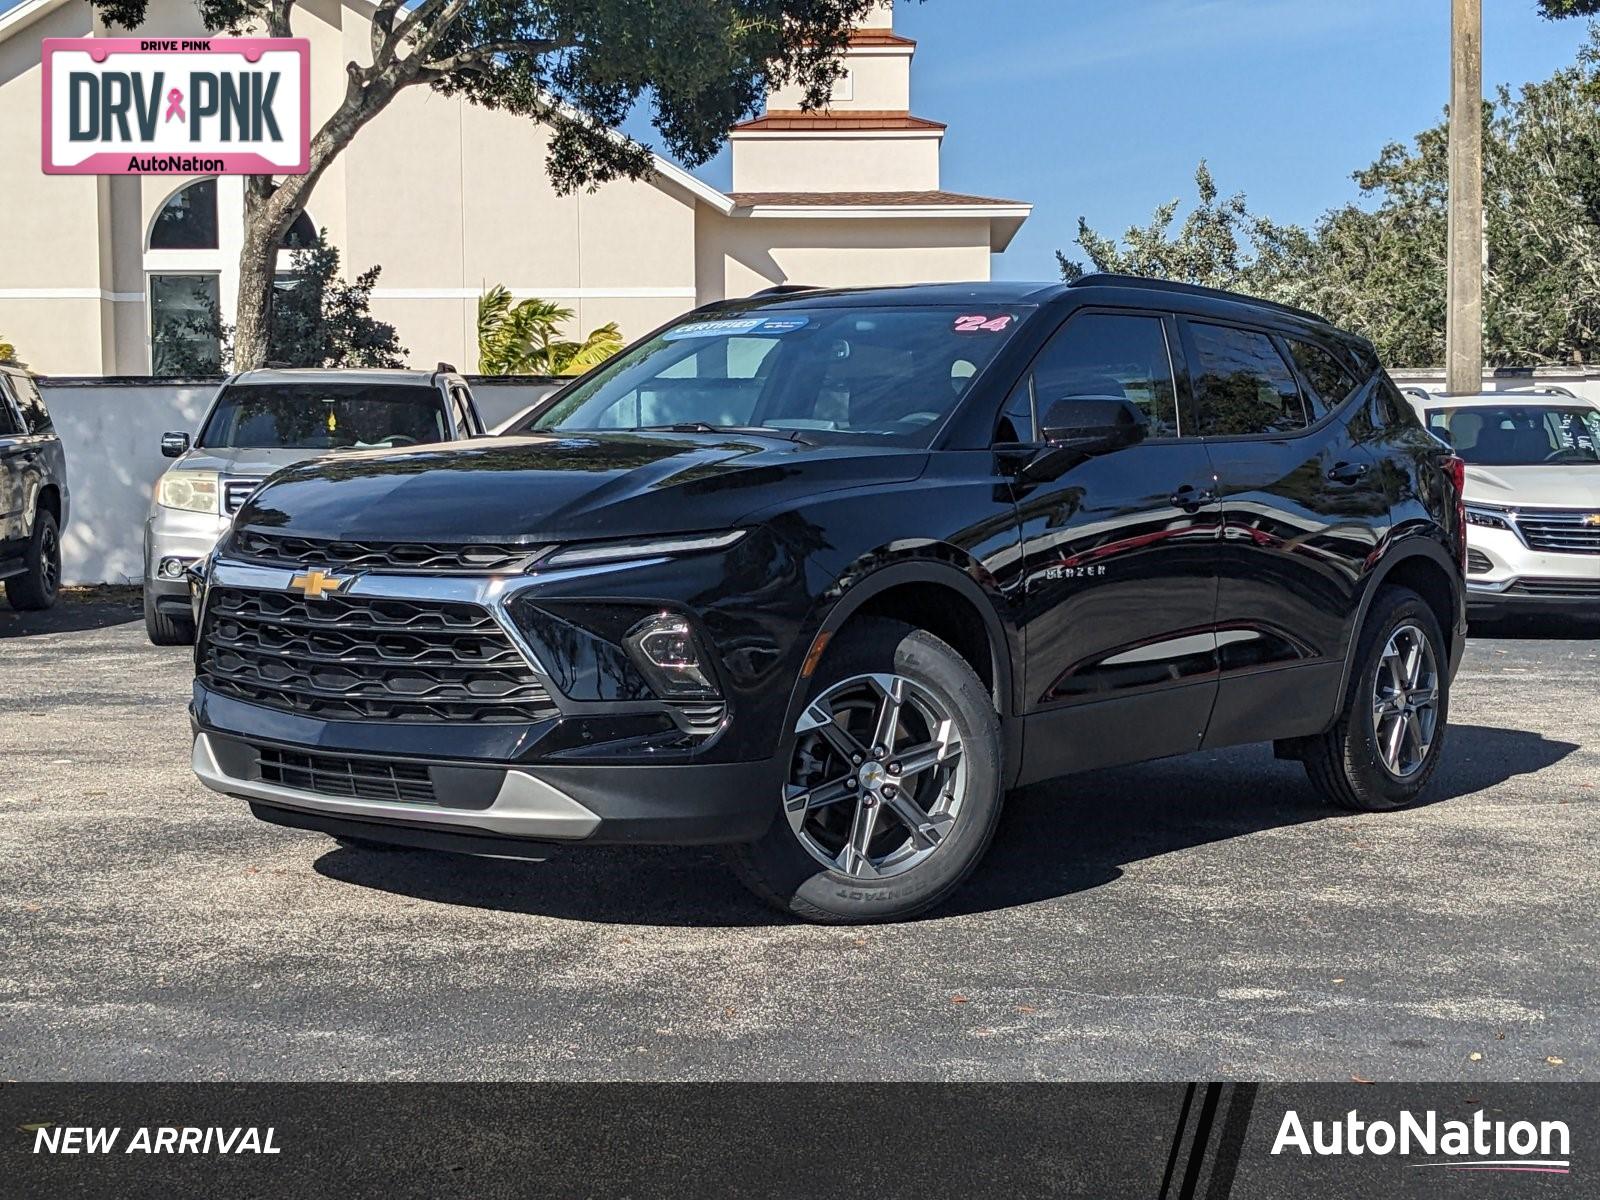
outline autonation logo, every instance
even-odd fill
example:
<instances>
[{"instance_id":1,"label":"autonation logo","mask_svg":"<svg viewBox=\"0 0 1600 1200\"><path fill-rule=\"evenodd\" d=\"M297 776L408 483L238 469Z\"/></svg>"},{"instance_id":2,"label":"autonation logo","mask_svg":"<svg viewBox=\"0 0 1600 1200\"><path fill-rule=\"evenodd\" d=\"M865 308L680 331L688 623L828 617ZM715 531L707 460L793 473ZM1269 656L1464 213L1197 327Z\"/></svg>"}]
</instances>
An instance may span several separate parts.
<instances>
[{"instance_id":1,"label":"autonation logo","mask_svg":"<svg viewBox=\"0 0 1600 1200\"><path fill-rule=\"evenodd\" d=\"M1271 1152L1274 1156L1294 1151L1306 1156L1425 1156L1438 1161L1407 1163L1408 1167L1459 1170L1566 1174L1570 1172L1570 1130L1564 1121L1491 1121L1480 1108L1469 1120L1440 1120L1433 1110L1419 1115L1402 1109L1393 1120L1364 1120L1356 1109L1333 1121L1313 1120L1307 1125L1296 1110L1285 1111Z\"/></svg>"}]
</instances>

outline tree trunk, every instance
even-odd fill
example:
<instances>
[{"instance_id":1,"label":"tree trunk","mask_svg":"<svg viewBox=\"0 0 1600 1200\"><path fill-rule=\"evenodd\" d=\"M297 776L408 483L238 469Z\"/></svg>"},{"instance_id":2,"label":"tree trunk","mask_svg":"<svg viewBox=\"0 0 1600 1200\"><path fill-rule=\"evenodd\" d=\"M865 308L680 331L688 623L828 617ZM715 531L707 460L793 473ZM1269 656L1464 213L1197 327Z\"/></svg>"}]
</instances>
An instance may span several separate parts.
<instances>
[{"instance_id":1,"label":"tree trunk","mask_svg":"<svg viewBox=\"0 0 1600 1200\"><path fill-rule=\"evenodd\" d=\"M234 332L233 369L241 371L265 366L269 344L278 236L269 211L272 189L270 177L250 177L246 182L243 244L240 253L236 324Z\"/></svg>"}]
</instances>

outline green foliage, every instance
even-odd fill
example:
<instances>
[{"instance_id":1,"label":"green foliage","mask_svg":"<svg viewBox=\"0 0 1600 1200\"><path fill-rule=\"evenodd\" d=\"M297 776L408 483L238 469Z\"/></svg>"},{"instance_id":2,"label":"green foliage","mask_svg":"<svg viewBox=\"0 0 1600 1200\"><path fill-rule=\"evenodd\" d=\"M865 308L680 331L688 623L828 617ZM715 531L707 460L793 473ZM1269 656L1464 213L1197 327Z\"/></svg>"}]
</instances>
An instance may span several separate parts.
<instances>
[{"instance_id":1,"label":"green foliage","mask_svg":"<svg viewBox=\"0 0 1600 1200\"><path fill-rule=\"evenodd\" d=\"M1447 126L1440 123L1408 143L1387 145L1374 163L1354 176L1364 200L1326 212L1311 229L1277 223L1251 212L1242 194L1221 199L1203 162L1197 175L1198 203L1175 231L1177 202L1159 207L1149 226L1129 230L1120 241L1101 237L1081 221L1078 243L1096 268L1224 287L1311 309L1371 338L1386 361L1397 366L1436 364L1443 360L1448 218ZM1485 358L1492 365L1517 365L1600 359L1600 37L1597 31L1575 64L1514 94L1503 88L1485 107L1485 197L1488 257L1484 296ZM1065 278L1083 272L1082 264L1058 254Z\"/></svg>"},{"instance_id":2,"label":"green foliage","mask_svg":"<svg viewBox=\"0 0 1600 1200\"><path fill-rule=\"evenodd\" d=\"M407 353L392 325L374 318L370 312L371 293L382 269L375 265L348 282L339 275L340 252L327 242L325 229L310 246L291 252L292 274L280 281L272 309L268 361L294 367L404 367Z\"/></svg>"},{"instance_id":3,"label":"green foliage","mask_svg":"<svg viewBox=\"0 0 1600 1200\"><path fill-rule=\"evenodd\" d=\"M533 297L514 304L508 289L497 285L481 296L478 305L479 372L489 374L579 375L621 350L624 343L615 322L596 328L580 343L560 339L561 328L574 318L572 309Z\"/></svg>"},{"instance_id":4,"label":"green foliage","mask_svg":"<svg viewBox=\"0 0 1600 1200\"><path fill-rule=\"evenodd\" d=\"M1539 11L1548 19L1560 19L1586 15L1600 14L1600 0L1538 0Z\"/></svg>"},{"instance_id":5,"label":"green foliage","mask_svg":"<svg viewBox=\"0 0 1600 1200\"><path fill-rule=\"evenodd\" d=\"M0 363L9 363L18 361L18 355L15 346L3 337L0 337Z\"/></svg>"}]
</instances>

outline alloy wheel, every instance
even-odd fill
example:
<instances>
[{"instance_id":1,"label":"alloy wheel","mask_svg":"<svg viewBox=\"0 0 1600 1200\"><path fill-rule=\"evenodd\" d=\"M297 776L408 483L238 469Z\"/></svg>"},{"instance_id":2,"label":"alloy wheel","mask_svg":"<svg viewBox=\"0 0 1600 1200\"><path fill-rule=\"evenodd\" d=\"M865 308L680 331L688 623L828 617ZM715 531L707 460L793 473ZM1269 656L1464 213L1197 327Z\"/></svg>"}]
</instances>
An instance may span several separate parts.
<instances>
[{"instance_id":1,"label":"alloy wheel","mask_svg":"<svg viewBox=\"0 0 1600 1200\"><path fill-rule=\"evenodd\" d=\"M1377 668L1373 699L1373 730L1381 762L1393 777L1404 779L1416 773L1426 762L1436 734L1439 708L1439 677L1435 655L1429 639L1418 626L1405 623L1391 633Z\"/></svg>"},{"instance_id":2,"label":"alloy wheel","mask_svg":"<svg viewBox=\"0 0 1600 1200\"><path fill-rule=\"evenodd\" d=\"M47 526L41 533L40 560L40 578L43 592L46 597L52 597L56 594L61 574L60 547L57 534L53 528Z\"/></svg>"},{"instance_id":3,"label":"alloy wheel","mask_svg":"<svg viewBox=\"0 0 1600 1200\"><path fill-rule=\"evenodd\" d=\"M956 827L967 792L967 773L956 725L946 704L915 680L891 673L854 676L832 686L808 706L796 726L797 743L784 793L784 812L801 845L822 865L854 879L878 879L907 872L935 853Z\"/></svg>"}]
</instances>

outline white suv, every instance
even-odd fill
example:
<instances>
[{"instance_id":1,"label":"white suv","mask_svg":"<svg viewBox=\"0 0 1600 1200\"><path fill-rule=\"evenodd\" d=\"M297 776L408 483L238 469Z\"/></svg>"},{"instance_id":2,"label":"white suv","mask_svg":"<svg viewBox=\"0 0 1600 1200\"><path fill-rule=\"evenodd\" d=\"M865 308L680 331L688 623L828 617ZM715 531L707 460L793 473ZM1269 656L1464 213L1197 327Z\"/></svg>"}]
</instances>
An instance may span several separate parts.
<instances>
[{"instance_id":1,"label":"white suv","mask_svg":"<svg viewBox=\"0 0 1600 1200\"><path fill-rule=\"evenodd\" d=\"M1465 494L1469 532L1467 595L1470 612L1483 618L1539 611L1600 616L1600 404L1554 387L1466 396L1435 395L1407 388L1407 397L1431 432L1449 444L1467 464Z\"/></svg>"}]
</instances>

